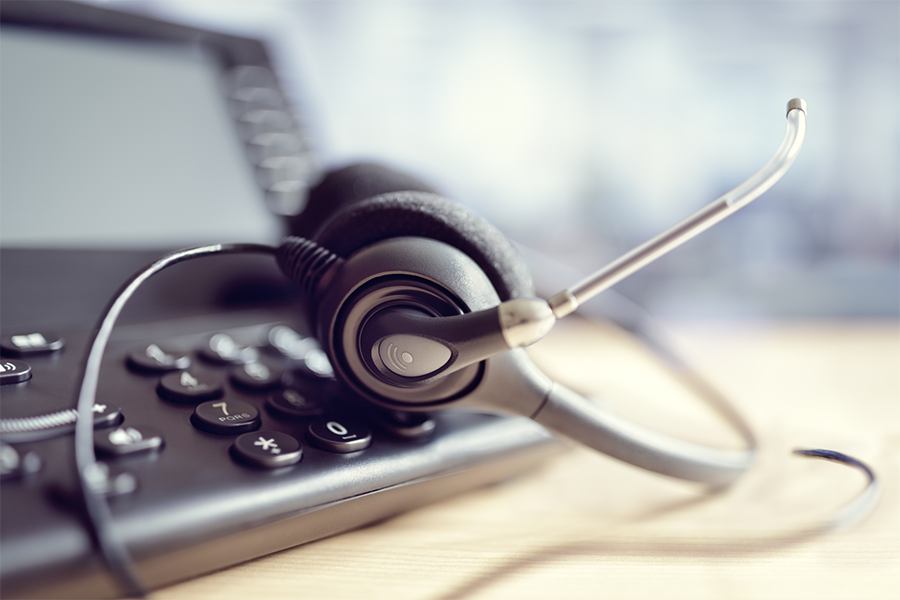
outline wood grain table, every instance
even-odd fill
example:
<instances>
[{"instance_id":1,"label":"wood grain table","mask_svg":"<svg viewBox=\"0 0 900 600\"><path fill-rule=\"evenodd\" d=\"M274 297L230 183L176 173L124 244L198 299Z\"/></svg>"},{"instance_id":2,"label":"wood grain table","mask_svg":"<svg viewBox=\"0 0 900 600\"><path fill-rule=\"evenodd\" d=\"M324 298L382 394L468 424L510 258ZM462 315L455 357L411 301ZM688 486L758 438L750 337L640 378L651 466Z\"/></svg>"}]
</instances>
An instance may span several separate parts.
<instances>
[{"instance_id":1,"label":"wood grain table","mask_svg":"<svg viewBox=\"0 0 900 600\"><path fill-rule=\"evenodd\" d=\"M571 447L529 475L435 505L359 530L297 548L158 591L155 598L279 599L408 598L794 598L839 599L900 598L900 323L879 322L760 325L681 324L675 330L676 347L739 406L760 437L761 452L756 466L732 488L716 494L629 467L579 448ZM533 349L533 356L548 372L644 424L697 441L725 445L737 443L691 395L679 387L634 340L612 328L578 321L564 325ZM846 530L804 535L863 487L861 474L836 464L790 456L792 447L830 447L868 460L882 478L880 502L866 520Z\"/></svg>"}]
</instances>

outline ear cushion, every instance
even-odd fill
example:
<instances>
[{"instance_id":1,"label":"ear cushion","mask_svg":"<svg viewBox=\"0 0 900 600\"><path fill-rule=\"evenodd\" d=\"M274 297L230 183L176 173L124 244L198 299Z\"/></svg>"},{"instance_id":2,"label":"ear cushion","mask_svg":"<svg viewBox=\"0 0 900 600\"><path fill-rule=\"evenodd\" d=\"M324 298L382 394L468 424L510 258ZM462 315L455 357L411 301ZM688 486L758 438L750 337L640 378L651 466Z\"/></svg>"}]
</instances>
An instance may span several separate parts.
<instances>
[{"instance_id":1,"label":"ear cushion","mask_svg":"<svg viewBox=\"0 0 900 600\"><path fill-rule=\"evenodd\" d=\"M344 204L344 209L336 213L313 234L313 239L336 254L346 257L355 251L376 242L395 237L416 236L429 238L444 242L464 252L479 264L494 286L502 300L518 297L534 296L532 280L528 271L514 248L496 228L459 205L432 193L417 191L392 191L350 204Z\"/></svg>"},{"instance_id":2,"label":"ear cushion","mask_svg":"<svg viewBox=\"0 0 900 600\"><path fill-rule=\"evenodd\" d=\"M433 188L421 180L381 164L367 162L354 164L330 171L310 190L306 207L302 213L289 222L289 231L293 235L311 238L327 220L345 208L359 202L388 192L407 191L436 192Z\"/></svg>"}]
</instances>

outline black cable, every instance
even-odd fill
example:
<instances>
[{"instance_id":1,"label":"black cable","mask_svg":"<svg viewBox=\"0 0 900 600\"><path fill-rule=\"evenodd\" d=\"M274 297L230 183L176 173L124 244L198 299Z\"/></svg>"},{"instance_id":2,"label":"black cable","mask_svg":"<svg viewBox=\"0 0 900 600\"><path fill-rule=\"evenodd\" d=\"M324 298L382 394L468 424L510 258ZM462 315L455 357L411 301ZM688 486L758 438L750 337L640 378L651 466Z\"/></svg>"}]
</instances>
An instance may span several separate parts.
<instances>
[{"instance_id":1,"label":"black cable","mask_svg":"<svg viewBox=\"0 0 900 600\"><path fill-rule=\"evenodd\" d=\"M671 374L683 385L738 429L756 445L754 434L724 393L691 364L667 341L670 337L661 321L644 306L617 288L610 288L604 292L605 302L599 299L581 306L576 314L588 321L610 323L633 336ZM793 449L792 455L834 462L861 472L866 478L865 486L857 495L838 509L817 530L827 530L845 528L861 520L874 509L880 496L880 484L877 474L863 461L838 451L818 448L804 449ZM534 269L536 263L540 268L538 272L547 287L558 288L561 281L578 277L571 267L531 247L519 245Z\"/></svg>"},{"instance_id":2,"label":"black cable","mask_svg":"<svg viewBox=\"0 0 900 600\"><path fill-rule=\"evenodd\" d=\"M834 512L824 527L834 529L845 529L857 523L867 516L874 508L878 502L880 495L880 482L874 470L862 461L852 456L834 450L814 448L806 449L797 448L792 451L794 455L804 457L825 460L858 470L866 477L866 485L859 494Z\"/></svg>"},{"instance_id":3,"label":"black cable","mask_svg":"<svg viewBox=\"0 0 900 600\"><path fill-rule=\"evenodd\" d=\"M620 291L611 289L604 292L615 299L615 309L607 318L614 324L630 334L647 348L654 357L685 386L699 397L716 408L726 419L731 420L736 417L736 423L744 423L723 393L695 368L688 363L666 340L665 328L645 307ZM830 461L855 469L863 474L866 480L863 489L856 495L837 509L815 530L824 531L847 528L866 517L874 508L880 496L880 482L873 469L857 458L835 450L815 448L796 448L791 453L796 456Z\"/></svg>"},{"instance_id":4,"label":"black cable","mask_svg":"<svg viewBox=\"0 0 900 600\"><path fill-rule=\"evenodd\" d=\"M260 244L218 244L179 250L161 257L131 277L113 296L93 331L80 369L81 375L76 396L75 410L77 414L74 436L74 457L78 484L83 499L90 531L108 568L128 596L145 597L145 591L127 549L113 527L111 512L104 496L108 483L106 470L96 461L93 438L93 408L103 356L114 326L123 308L139 287L158 272L178 263L214 254L275 253L276 247Z\"/></svg>"}]
</instances>

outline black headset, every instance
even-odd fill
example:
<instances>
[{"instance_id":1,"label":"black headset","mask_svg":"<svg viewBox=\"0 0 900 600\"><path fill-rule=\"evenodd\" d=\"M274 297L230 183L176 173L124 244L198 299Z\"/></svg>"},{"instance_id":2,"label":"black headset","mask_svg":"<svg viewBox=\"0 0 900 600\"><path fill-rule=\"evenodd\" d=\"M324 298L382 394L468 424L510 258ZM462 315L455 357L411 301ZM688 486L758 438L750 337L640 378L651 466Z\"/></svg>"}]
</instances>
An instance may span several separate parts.
<instances>
[{"instance_id":1,"label":"black headset","mask_svg":"<svg viewBox=\"0 0 900 600\"><path fill-rule=\"evenodd\" d=\"M316 219L299 219L306 237L287 237L275 254L283 273L302 286L306 296L305 313L339 379L360 396L383 408L398 411L436 411L453 405L526 416L556 432L619 459L662 474L710 484L726 484L748 468L753 458L752 448L734 451L716 450L663 437L625 422L542 373L515 341L506 339L526 322L541 335L554 320L550 309L533 321L524 316L512 324L503 308L548 304L536 299L530 275L514 247L495 227L454 202L441 197L416 180L377 164L358 164L329 173L310 193L308 210ZM749 428L741 429L749 445L753 444Z\"/></svg>"},{"instance_id":2,"label":"black headset","mask_svg":"<svg viewBox=\"0 0 900 600\"><path fill-rule=\"evenodd\" d=\"M772 159L747 180L690 217L577 284L546 300L536 298L529 272L514 248L493 225L434 192L422 181L378 164L356 164L329 173L311 190L305 210L289 224L294 234L277 247L255 244L218 244L179 251L162 257L126 282L109 304L94 331L84 361L77 396L74 457L88 518L104 560L130 593L140 594L142 589L126 549L115 534L102 490L112 485L94 455L90 415L104 351L116 319L130 296L152 275L174 264L206 255L249 252L273 254L284 274L302 287L305 316L332 363L338 379L360 397L382 408L398 411L433 411L459 406L526 416L566 437L621 460L664 475L715 486L728 485L752 465L756 444L751 430L734 410L719 411L744 439L745 449L724 451L667 437L626 421L542 373L521 348L542 338L558 319L570 314L582 303L761 196L788 170L801 146L805 131L805 102L795 98L787 104L787 135ZM800 454L838 461L863 470L869 479L868 494L857 498L860 508L876 493L875 476L869 468L851 457L831 451L803 449ZM841 518L859 511L848 505Z\"/></svg>"}]
</instances>

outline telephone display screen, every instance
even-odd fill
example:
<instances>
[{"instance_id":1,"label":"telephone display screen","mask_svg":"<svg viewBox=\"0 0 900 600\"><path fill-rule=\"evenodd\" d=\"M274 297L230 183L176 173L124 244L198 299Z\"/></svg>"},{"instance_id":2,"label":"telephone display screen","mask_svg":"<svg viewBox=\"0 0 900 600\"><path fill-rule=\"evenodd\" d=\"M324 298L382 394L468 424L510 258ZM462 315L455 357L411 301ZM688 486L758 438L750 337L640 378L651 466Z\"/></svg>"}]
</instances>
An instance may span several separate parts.
<instances>
[{"instance_id":1,"label":"telephone display screen","mask_svg":"<svg viewBox=\"0 0 900 600\"><path fill-rule=\"evenodd\" d=\"M0 40L0 242L5 246L144 247L169 246L228 240L270 240L276 237L278 222L266 209L220 88L221 70L214 57L198 47L179 44L103 38L4 26Z\"/></svg>"}]
</instances>

